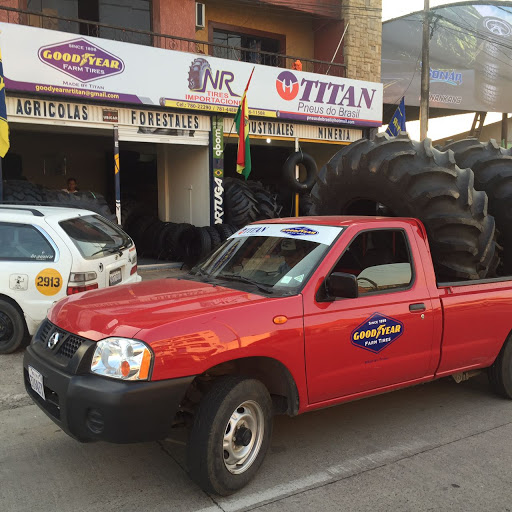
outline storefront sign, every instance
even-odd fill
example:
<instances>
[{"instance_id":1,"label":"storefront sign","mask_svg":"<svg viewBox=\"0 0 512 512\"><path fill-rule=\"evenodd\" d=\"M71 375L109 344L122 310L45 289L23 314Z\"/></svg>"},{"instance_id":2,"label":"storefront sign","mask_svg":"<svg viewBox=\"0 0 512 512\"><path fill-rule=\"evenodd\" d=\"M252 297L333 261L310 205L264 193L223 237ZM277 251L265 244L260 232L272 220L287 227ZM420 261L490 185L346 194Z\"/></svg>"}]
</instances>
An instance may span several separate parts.
<instances>
[{"instance_id":1,"label":"storefront sign","mask_svg":"<svg viewBox=\"0 0 512 512\"><path fill-rule=\"evenodd\" d=\"M213 223L218 224L222 224L224 215L223 200L224 152L223 129L223 118L220 116L212 116L212 142L213 160L212 193Z\"/></svg>"},{"instance_id":2,"label":"storefront sign","mask_svg":"<svg viewBox=\"0 0 512 512\"><path fill-rule=\"evenodd\" d=\"M160 128L177 129L181 131L210 131L210 117L191 114L122 108L116 109L108 109L95 105L27 98L19 98L7 96L7 111L10 119L15 121L21 118L28 120L66 121L67 125L71 122L83 125L84 123L93 124L118 124L124 126L128 126L144 128Z\"/></svg>"},{"instance_id":3,"label":"storefront sign","mask_svg":"<svg viewBox=\"0 0 512 512\"><path fill-rule=\"evenodd\" d=\"M362 138L362 130L351 128L336 127L323 125L308 125L266 120L250 120L249 125L250 135L272 138L277 138L293 140L293 139L330 142L336 143L343 142L349 143ZM224 120L224 133L232 137L237 136L233 128L233 119L225 119Z\"/></svg>"},{"instance_id":4,"label":"storefront sign","mask_svg":"<svg viewBox=\"0 0 512 512\"><path fill-rule=\"evenodd\" d=\"M102 109L103 117L103 121L105 122L118 123L119 121L119 117L118 110L110 109Z\"/></svg>"},{"instance_id":5,"label":"storefront sign","mask_svg":"<svg viewBox=\"0 0 512 512\"><path fill-rule=\"evenodd\" d=\"M251 117L266 117L315 123L360 127L381 125L383 89L380 83L367 82L253 64L90 37L69 38L71 34L0 22L0 45L2 52L7 91L25 91L47 95L66 96L91 100L160 106L214 113L235 113L253 67L255 68L248 96Z\"/></svg>"}]
</instances>

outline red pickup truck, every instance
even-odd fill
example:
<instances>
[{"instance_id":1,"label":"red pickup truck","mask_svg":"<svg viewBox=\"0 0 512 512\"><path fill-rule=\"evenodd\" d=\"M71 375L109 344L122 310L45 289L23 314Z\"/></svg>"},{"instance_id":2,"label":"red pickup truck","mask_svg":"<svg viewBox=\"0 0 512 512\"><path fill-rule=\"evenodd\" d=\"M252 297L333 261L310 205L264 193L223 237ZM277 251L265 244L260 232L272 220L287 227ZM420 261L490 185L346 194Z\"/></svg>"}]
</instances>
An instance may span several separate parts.
<instances>
[{"instance_id":1,"label":"red pickup truck","mask_svg":"<svg viewBox=\"0 0 512 512\"><path fill-rule=\"evenodd\" d=\"M424 226L416 219L359 217L308 217L258 222L239 230L214 253L182 278L138 283L71 296L57 303L39 328L24 356L25 387L32 398L61 429L80 441L102 440L120 443L164 439L174 425L189 425L188 464L190 475L207 491L226 495L244 486L258 470L270 443L273 414L294 415L450 375L461 381L480 369L487 369L493 389L504 397L512 398L512 344L510 340L512 284L511 278L437 284Z\"/></svg>"}]
</instances>

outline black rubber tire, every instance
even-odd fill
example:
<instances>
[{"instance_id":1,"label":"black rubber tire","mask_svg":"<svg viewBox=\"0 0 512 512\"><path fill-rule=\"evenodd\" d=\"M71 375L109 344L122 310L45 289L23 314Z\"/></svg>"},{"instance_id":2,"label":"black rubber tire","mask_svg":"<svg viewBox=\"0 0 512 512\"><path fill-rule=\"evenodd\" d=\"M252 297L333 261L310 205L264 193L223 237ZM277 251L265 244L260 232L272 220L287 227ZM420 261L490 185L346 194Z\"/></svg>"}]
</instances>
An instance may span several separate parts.
<instances>
[{"instance_id":1,"label":"black rubber tire","mask_svg":"<svg viewBox=\"0 0 512 512\"><path fill-rule=\"evenodd\" d=\"M218 231L212 226L206 226L204 229L207 231L210 237L211 241L211 250L213 251L217 249L222 243L222 240L220 235Z\"/></svg>"},{"instance_id":2,"label":"black rubber tire","mask_svg":"<svg viewBox=\"0 0 512 512\"><path fill-rule=\"evenodd\" d=\"M89 210L102 216L113 223L117 224L117 220L116 215L112 213L108 205L101 194L98 200L94 198L89 194L85 194L81 195L77 194L70 194L66 192L58 190L51 190L45 189L45 198L42 203L43 205L60 206L65 206Z\"/></svg>"},{"instance_id":3,"label":"black rubber tire","mask_svg":"<svg viewBox=\"0 0 512 512\"><path fill-rule=\"evenodd\" d=\"M19 180L8 180L3 183L4 188L3 195L3 201L8 202L37 204L46 201L45 192L43 188L27 181Z\"/></svg>"},{"instance_id":4,"label":"black rubber tire","mask_svg":"<svg viewBox=\"0 0 512 512\"><path fill-rule=\"evenodd\" d=\"M185 254L185 245L181 238L187 231L194 228L191 224L185 223L181 223L176 225L176 226L170 240L170 245L171 257L176 261L183 261Z\"/></svg>"},{"instance_id":5,"label":"black rubber tire","mask_svg":"<svg viewBox=\"0 0 512 512\"><path fill-rule=\"evenodd\" d=\"M222 241L226 240L228 238L239 229L234 226L227 224L216 224L214 227L218 232L220 236Z\"/></svg>"},{"instance_id":6,"label":"black rubber tire","mask_svg":"<svg viewBox=\"0 0 512 512\"><path fill-rule=\"evenodd\" d=\"M486 277L495 258L496 248L494 218L487 213L487 195L483 192L475 191L473 172L469 169L458 169L452 152L441 152L432 147L430 140L419 142L410 140L407 134L403 133L394 138L385 134L378 134L373 142L362 138L339 151L320 172L315 186L312 191L313 213L317 215L367 213L360 212L356 209L369 203L375 206L380 203L387 207L396 216L419 218L425 225L430 243L437 280L477 279Z\"/></svg>"},{"instance_id":7,"label":"black rubber tire","mask_svg":"<svg viewBox=\"0 0 512 512\"><path fill-rule=\"evenodd\" d=\"M509 336L502 348L495 362L488 370L488 376L491 389L497 394L505 398L512 399L512 336Z\"/></svg>"},{"instance_id":8,"label":"black rubber tire","mask_svg":"<svg viewBox=\"0 0 512 512\"><path fill-rule=\"evenodd\" d=\"M295 152L288 157L283 166L283 178L285 182L293 192L301 192L310 191L313 187L315 183L318 170L316 162L311 155L301 152ZM295 174L295 169L297 165L303 165L306 170L306 179L302 182L296 179Z\"/></svg>"},{"instance_id":9,"label":"black rubber tire","mask_svg":"<svg viewBox=\"0 0 512 512\"><path fill-rule=\"evenodd\" d=\"M0 354L8 354L13 352L21 347L27 335L27 329L23 315L19 309L8 301L0 299Z\"/></svg>"},{"instance_id":10,"label":"black rubber tire","mask_svg":"<svg viewBox=\"0 0 512 512\"><path fill-rule=\"evenodd\" d=\"M462 168L471 167L475 177L475 189L486 192L489 202L489 213L494 216L498 235L498 244L503 247L501 274L512 275L512 149L504 149L493 139L486 143L482 143L472 137L448 144L440 150L444 151L453 150L457 165Z\"/></svg>"},{"instance_id":11,"label":"black rubber tire","mask_svg":"<svg viewBox=\"0 0 512 512\"><path fill-rule=\"evenodd\" d=\"M226 178L224 181L224 221L229 224L233 224L238 227L242 227L258 219L259 213L257 205L257 200L252 191L244 180L233 178Z\"/></svg>"},{"instance_id":12,"label":"black rubber tire","mask_svg":"<svg viewBox=\"0 0 512 512\"><path fill-rule=\"evenodd\" d=\"M272 428L272 403L267 389L260 381L237 376L226 376L218 379L203 397L196 412L188 443L188 468L191 477L204 491L225 496L233 493L246 485L254 476L263 462L270 443ZM264 420L264 430L260 450L254 462L242 474L233 474L229 472L224 463L222 441L229 418L237 406L248 400L258 403L263 412Z\"/></svg>"},{"instance_id":13,"label":"black rubber tire","mask_svg":"<svg viewBox=\"0 0 512 512\"><path fill-rule=\"evenodd\" d=\"M202 227L193 227L189 229L181 236L180 241L182 243L184 252L183 257L184 262L187 266L192 267L205 258L211 253L212 248L212 244L210 236L207 230Z\"/></svg>"}]
</instances>

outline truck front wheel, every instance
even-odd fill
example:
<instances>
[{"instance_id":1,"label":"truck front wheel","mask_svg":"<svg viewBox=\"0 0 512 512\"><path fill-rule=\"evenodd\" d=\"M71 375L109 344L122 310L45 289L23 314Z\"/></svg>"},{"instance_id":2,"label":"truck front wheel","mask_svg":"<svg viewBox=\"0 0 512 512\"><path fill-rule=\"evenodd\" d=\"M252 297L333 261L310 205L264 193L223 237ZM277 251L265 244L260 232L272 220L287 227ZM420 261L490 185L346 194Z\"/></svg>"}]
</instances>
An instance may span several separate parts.
<instances>
[{"instance_id":1,"label":"truck front wheel","mask_svg":"<svg viewBox=\"0 0 512 512\"><path fill-rule=\"evenodd\" d=\"M262 463L270 443L272 427L272 403L267 388L258 380L234 376L228 376L219 379L203 397L197 409L188 444L188 465L190 476L205 491L222 495L228 495L245 486L253 477Z\"/></svg>"},{"instance_id":2,"label":"truck front wheel","mask_svg":"<svg viewBox=\"0 0 512 512\"><path fill-rule=\"evenodd\" d=\"M512 336L509 337L502 348L495 362L488 370L489 381L492 389L495 393L505 398L512 399Z\"/></svg>"}]
</instances>

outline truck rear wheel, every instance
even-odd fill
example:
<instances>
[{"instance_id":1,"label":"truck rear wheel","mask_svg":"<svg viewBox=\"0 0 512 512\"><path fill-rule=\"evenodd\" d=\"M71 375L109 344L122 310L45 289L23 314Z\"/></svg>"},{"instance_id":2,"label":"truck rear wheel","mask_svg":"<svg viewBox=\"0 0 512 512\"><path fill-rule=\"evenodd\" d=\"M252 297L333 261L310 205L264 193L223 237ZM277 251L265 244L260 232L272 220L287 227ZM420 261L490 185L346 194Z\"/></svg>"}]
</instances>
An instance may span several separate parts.
<instances>
[{"instance_id":1,"label":"truck rear wheel","mask_svg":"<svg viewBox=\"0 0 512 512\"><path fill-rule=\"evenodd\" d=\"M191 477L203 490L221 495L228 495L245 486L253 477L262 463L270 443L272 427L272 403L266 387L258 380L234 376L228 376L219 379L203 397L197 410L188 444L188 466Z\"/></svg>"},{"instance_id":2,"label":"truck rear wheel","mask_svg":"<svg viewBox=\"0 0 512 512\"><path fill-rule=\"evenodd\" d=\"M495 226L493 217L487 214L487 197L484 192L475 191L473 172L469 169L458 169L451 151L444 153L431 147L430 139L420 142L412 141L406 133L392 138L384 134L378 134L374 141L362 139L342 149L321 170L311 194L313 215L376 215L379 208L383 209L393 216L416 217L424 223L428 234L437 280L474 279L484 278L495 263Z\"/></svg>"},{"instance_id":3,"label":"truck rear wheel","mask_svg":"<svg viewBox=\"0 0 512 512\"><path fill-rule=\"evenodd\" d=\"M491 388L496 394L505 398L512 399L512 336L509 336L493 365L488 370L488 375Z\"/></svg>"},{"instance_id":4,"label":"truck rear wheel","mask_svg":"<svg viewBox=\"0 0 512 512\"><path fill-rule=\"evenodd\" d=\"M6 354L11 353L18 349L22 344L26 334L26 328L24 319L20 311L12 304L4 300L0 300L0 354Z\"/></svg>"}]
</instances>

